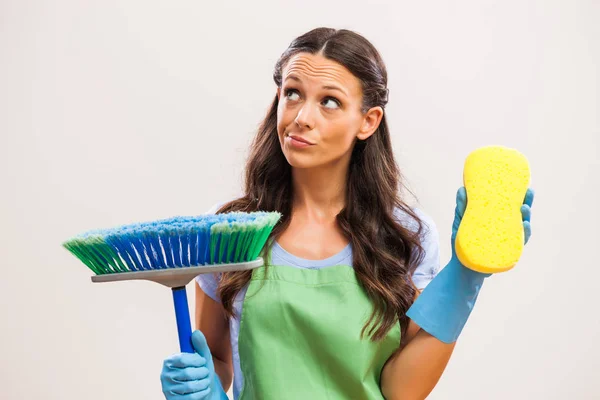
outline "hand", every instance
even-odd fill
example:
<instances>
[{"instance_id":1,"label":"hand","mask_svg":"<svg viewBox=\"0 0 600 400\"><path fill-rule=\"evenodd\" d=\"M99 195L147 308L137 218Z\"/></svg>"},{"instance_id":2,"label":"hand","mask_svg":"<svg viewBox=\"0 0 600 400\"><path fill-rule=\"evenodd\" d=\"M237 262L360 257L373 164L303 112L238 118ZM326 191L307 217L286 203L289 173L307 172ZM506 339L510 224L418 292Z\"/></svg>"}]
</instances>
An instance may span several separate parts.
<instances>
[{"instance_id":1,"label":"hand","mask_svg":"<svg viewBox=\"0 0 600 400\"><path fill-rule=\"evenodd\" d=\"M465 187L460 187L457 192L456 201L455 216L452 228L451 243L452 257L457 259L455 251L455 240L459 226L467 206L467 196ZM524 234L524 242L526 245L531 236L531 209L534 198L534 191L528 187L521 210L523 222Z\"/></svg>"},{"instance_id":2,"label":"hand","mask_svg":"<svg viewBox=\"0 0 600 400\"><path fill-rule=\"evenodd\" d=\"M204 335L198 329L192 333L192 344L197 353L179 353L171 356L164 361L161 376L161 382L163 393L167 400L186 400L219 399L228 399L215 372L212 356Z\"/></svg>"},{"instance_id":3,"label":"hand","mask_svg":"<svg viewBox=\"0 0 600 400\"><path fill-rule=\"evenodd\" d=\"M457 193L455 215L452 231L451 241L452 247L452 257L446 266L442 269L417 298L406 314L412 320L426 332L445 343L452 343L457 340L473 308L485 278L491 275L478 272L465 267L459 261L455 251L455 238L467 204L467 196L465 188L461 187ZM531 234L530 218L534 192L528 188L521 210L526 244Z\"/></svg>"}]
</instances>

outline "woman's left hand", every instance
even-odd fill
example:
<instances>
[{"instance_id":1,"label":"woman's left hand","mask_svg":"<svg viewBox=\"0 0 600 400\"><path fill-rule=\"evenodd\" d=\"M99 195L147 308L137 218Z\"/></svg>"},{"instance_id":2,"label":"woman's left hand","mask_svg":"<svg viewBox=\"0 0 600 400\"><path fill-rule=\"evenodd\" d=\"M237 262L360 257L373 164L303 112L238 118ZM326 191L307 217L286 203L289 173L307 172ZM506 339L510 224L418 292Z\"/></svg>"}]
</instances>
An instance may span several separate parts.
<instances>
[{"instance_id":1,"label":"woman's left hand","mask_svg":"<svg viewBox=\"0 0 600 400\"><path fill-rule=\"evenodd\" d=\"M455 251L455 238L467 205L467 195L465 187L461 187L457 193L455 215L452 231L451 241L452 245L452 259L440 271L417 298L406 314L413 321L423 330L444 343L452 343L457 340L468 318L475 303L484 280L492 274L481 273L466 267L460 263ZM528 188L521 209L525 244L529 241L531 234L530 220L531 216L531 208L534 196L534 191Z\"/></svg>"},{"instance_id":2,"label":"woman's left hand","mask_svg":"<svg viewBox=\"0 0 600 400\"><path fill-rule=\"evenodd\" d=\"M456 199L455 217L452 228L451 244L452 250L452 256L456 258L455 245L455 241L456 235L467 205L467 194L464 186L458 189ZM521 210L523 222L524 234L524 242L526 245L531 236L531 209L534 198L534 191L528 187Z\"/></svg>"}]
</instances>

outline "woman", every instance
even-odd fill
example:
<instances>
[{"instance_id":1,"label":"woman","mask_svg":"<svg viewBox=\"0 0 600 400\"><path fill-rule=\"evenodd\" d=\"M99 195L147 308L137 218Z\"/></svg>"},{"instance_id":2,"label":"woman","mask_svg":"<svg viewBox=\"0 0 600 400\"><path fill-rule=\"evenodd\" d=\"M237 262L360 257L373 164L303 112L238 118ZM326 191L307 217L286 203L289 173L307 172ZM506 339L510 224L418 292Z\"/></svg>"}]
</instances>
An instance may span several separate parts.
<instances>
[{"instance_id":1,"label":"woman","mask_svg":"<svg viewBox=\"0 0 600 400\"><path fill-rule=\"evenodd\" d=\"M439 272L439 247L437 230L431 219L420 210L409 208L399 196L400 174L394 159L384 108L388 100L387 73L380 55L368 41L352 31L317 28L295 39L275 66L276 95L254 141L246 169L245 196L213 209L217 212L266 210L283 213L264 250L267 267L252 271L198 276L196 290L196 327L192 340L198 354L175 354L164 361L161 381L166 399L226 399L224 392L233 382L235 399L424 399L439 380L485 276L459 265L455 255L439 278L438 288L420 293ZM458 198L454 234L467 202L463 187ZM448 286L456 288L448 302Z\"/></svg>"}]
</instances>

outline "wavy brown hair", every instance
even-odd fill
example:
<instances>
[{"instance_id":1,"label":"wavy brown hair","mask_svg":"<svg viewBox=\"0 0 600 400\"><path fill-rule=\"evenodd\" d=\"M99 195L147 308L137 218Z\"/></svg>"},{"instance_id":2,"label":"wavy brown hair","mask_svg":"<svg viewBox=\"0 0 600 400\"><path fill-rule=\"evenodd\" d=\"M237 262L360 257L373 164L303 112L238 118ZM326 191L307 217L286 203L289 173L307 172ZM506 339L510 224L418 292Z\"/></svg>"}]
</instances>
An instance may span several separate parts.
<instances>
[{"instance_id":1,"label":"wavy brown hair","mask_svg":"<svg viewBox=\"0 0 600 400\"><path fill-rule=\"evenodd\" d=\"M353 267L358 278L373 304L373 311L361 334L368 332L374 341L382 339L395 323L399 322L404 336L407 326L406 312L414 300L416 289L410 277L423 256L420 237L423 225L419 218L400 197L400 190L403 185L400 171L394 159L385 112L377 131L364 141L357 140L354 146L349 167L345 206L337 216L337 222L353 249ZM282 217L271 233L263 252L267 254L276 238L288 227L292 213L293 190L291 169L280 147L277 131L277 117L278 99L276 95L252 143L245 171L245 195L222 206L217 212L246 211L279 211ZM275 65L273 77L278 88L282 83L282 70L292 56L301 52L319 54L344 66L361 81L363 97L362 112L376 106L385 107L388 101L387 72L381 57L372 44L360 35L351 31L326 28L317 28L294 39ZM251 279L251 271L223 273L219 282L218 293L228 316L233 317L233 302L237 294ZM394 209L400 209L416 221L418 228L415 232L400 224L394 214Z\"/></svg>"}]
</instances>

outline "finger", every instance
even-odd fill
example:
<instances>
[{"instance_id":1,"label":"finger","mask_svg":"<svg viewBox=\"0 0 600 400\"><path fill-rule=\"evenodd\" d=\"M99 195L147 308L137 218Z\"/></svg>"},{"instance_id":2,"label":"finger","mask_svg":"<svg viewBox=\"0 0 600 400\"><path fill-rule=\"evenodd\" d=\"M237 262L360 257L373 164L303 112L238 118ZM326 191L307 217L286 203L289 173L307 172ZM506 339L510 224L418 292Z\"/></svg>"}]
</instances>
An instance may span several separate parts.
<instances>
[{"instance_id":1,"label":"finger","mask_svg":"<svg viewBox=\"0 0 600 400\"><path fill-rule=\"evenodd\" d=\"M177 395L186 395L199 393L204 392L210 387L210 379L202 379L202 380L186 382L177 383L177 382L170 387L170 392Z\"/></svg>"},{"instance_id":2,"label":"finger","mask_svg":"<svg viewBox=\"0 0 600 400\"><path fill-rule=\"evenodd\" d=\"M531 209L527 204L523 204L521 207L522 218L524 222L525 221L530 222L531 220Z\"/></svg>"},{"instance_id":3,"label":"finger","mask_svg":"<svg viewBox=\"0 0 600 400\"><path fill-rule=\"evenodd\" d=\"M532 188L528 188L525 196L524 203L530 207L532 207L532 204L534 199L535 193L533 189Z\"/></svg>"},{"instance_id":4,"label":"finger","mask_svg":"<svg viewBox=\"0 0 600 400\"><path fill-rule=\"evenodd\" d=\"M181 400L201 400L208 399L211 392L211 391L210 387L202 391L191 394L186 395L181 397Z\"/></svg>"},{"instance_id":5,"label":"finger","mask_svg":"<svg viewBox=\"0 0 600 400\"><path fill-rule=\"evenodd\" d=\"M201 331L197 330L192 333L192 342L193 346L197 353L201 356L206 360L206 364L209 368L213 366L212 356L205 337Z\"/></svg>"},{"instance_id":6,"label":"finger","mask_svg":"<svg viewBox=\"0 0 600 400\"><path fill-rule=\"evenodd\" d=\"M169 379L175 382L182 382L195 381L207 378L209 375L209 369L206 367L202 367L198 368L173 369L169 370L168 375Z\"/></svg>"},{"instance_id":7,"label":"finger","mask_svg":"<svg viewBox=\"0 0 600 400\"><path fill-rule=\"evenodd\" d=\"M467 195L465 187L463 186L458 189L456 196L456 204L455 215L457 215L462 219L463 216L466 208L467 200Z\"/></svg>"},{"instance_id":8,"label":"finger","mask_svg":"<svg viewBox=\"0 0 600 400\"><path fill-rule=\"evenodd\" d=\"M452 238L453 240L457 232L463 216L466 206L466 191L464 187L458 189L456 196L456 201L455 214L453 222L452 231Z\"/></svg>"},{"instance_id":9,"label":"finger","mask_svg":"<svg viewBox=\"0 0 600 400\"><path fill-rule=\"evenodd\" d=\"M207 362L205 358L198 354L194 353L180 353L167 358L164 362L165 366L172 368L184 368L195 367L197 368L205 366Z\"/></svg>"},{"instance_id":10,"label":"finger","mask_svg":"<svg viewBox=\"0 0 600 400\"><path fill-rule=\"evenodd\" d=\"M525 221L523 222L524 232L524 244L527 244L531 236L531 225L529 221Z\"/></svg>"}]
</instances>

